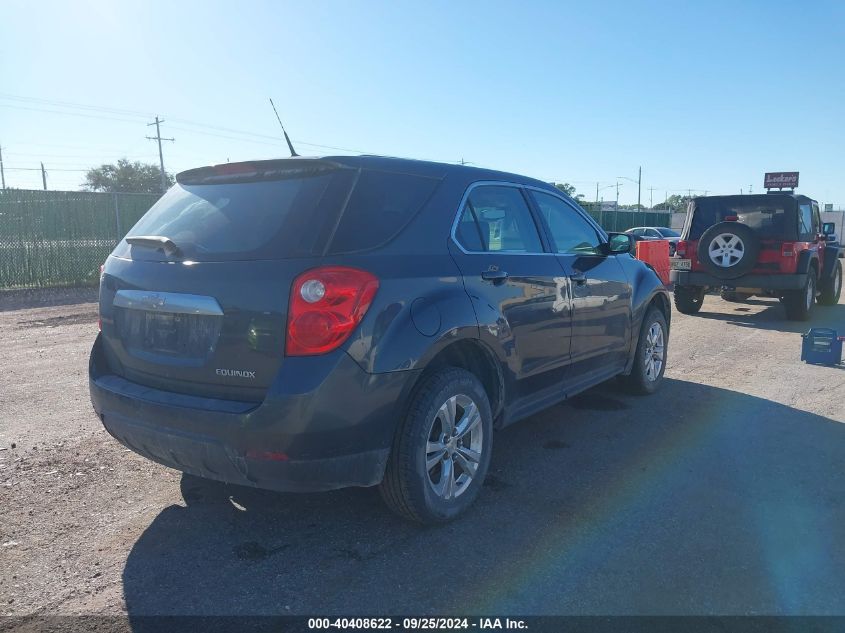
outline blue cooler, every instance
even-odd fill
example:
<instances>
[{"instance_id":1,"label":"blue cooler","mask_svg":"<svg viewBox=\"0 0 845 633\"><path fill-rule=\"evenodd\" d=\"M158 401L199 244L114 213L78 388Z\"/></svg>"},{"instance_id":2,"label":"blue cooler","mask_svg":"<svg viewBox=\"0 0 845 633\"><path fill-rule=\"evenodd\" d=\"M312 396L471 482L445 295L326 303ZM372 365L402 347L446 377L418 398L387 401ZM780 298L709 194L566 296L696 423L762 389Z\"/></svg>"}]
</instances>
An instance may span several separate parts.
<instances>
[{"instance_id":1,"label":"blue cooler","mask_svg":"<svg viewBox=\"0 0 845 633\"><path fill-rule=\"evenodd\" d=\"M841 362L843 342L844 337L839 337L836 330L828 328L811 328L806 334L802 334L802 347L801 360L812 364L835 365Z\"/></svg>"}]
</instances>

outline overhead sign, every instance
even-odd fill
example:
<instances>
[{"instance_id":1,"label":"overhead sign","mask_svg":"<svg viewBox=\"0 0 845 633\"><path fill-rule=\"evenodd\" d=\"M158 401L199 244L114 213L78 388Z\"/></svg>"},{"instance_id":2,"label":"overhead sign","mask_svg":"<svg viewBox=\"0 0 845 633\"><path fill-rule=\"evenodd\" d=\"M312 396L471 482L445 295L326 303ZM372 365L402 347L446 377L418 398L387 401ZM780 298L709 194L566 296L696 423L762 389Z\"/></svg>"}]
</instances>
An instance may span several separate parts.
<instances>
[{"instance_id":1,"label":"overhead sign","mask_svg":"<svg viewBox=\"0 0 845 633\"><path fill-rule=\"evenodd\" d=\"M615 201L601 201L601 212L611 212L617 210L617 205Z\"/></svg>"},{"instance_id":2,"label":"overhead sign","mask_svg":"<svg viewBox=\"0 0 845 633\"><path fill-rule=\"evenodd\" d=\"M779 188L788 188L793 189L798 186L799 178L799 172L771 172L765 173L764 182L764 188L768 189Z\"/></svg>"},{"instance_id":3,"label":"overhead sign","mask_svg":"<svg viewBox=\"0 0 845 633\"><path fill-rule=\"evenodd\" d=\"M832 212L833 210L833 204L831 203L825 203L824 207L824 211L827 212Z\"/></svg>"}]
</instances>

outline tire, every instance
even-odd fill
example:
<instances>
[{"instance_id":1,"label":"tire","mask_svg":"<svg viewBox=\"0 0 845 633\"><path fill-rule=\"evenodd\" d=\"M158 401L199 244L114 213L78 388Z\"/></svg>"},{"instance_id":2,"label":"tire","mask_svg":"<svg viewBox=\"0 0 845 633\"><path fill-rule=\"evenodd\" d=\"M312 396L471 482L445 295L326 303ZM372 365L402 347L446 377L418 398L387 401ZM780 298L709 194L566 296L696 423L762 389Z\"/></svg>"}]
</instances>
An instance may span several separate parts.
<instances>
[{"instance_id":1,"label":"tire","mask_svg":"<svg viewBox=\"0 0 845 633\"><path fill-rule=\"evenodd\" d=\"M788 320L799 321L805 321L809 319L815 304L816 282L816 277L815 268L811 267L807 275L807 279L803 289L795 291L790 291L784 294L783 302Z\"/></svg>"},{"instance_id":2,"label":"tire","mask_svg":"<svg viewBox=\"0 0 845 633\"><path fill-rule=\"evenodd\" d=\"M733 279L748 273L756 263L760 247L760 242L755 231L746 225L728 221L715 224L706 230L701 236L697 250L698 260L707 271L714 276L723 279Z\"/></svg>"},{"instance_id":3,"label":"tire","mask_svg":"<svg viewBox=\"0 0 845 633\"><path fill-rule=\"evenodd\" d=\"M834 268L831 275L820 284L820 294L818 298L818 303L822 305L829 306L836 305L839 301L842 288L842 265L837 259L834 263Z\"/></svg>"},{"instance_id":4,"label":"tire","mask_svg":"<svg viewBox=\"0 0 845 633\"><path fill-rule=\"evenodd\" d=\"M731 302L737 303L741 303L747 300L751 295L743 293L739 293L732 291L722 290L720 293L721 298L726 301Z\"/></svg>"},{"instance_id":5,"label":"tire","mask_svg":"<svg viewBox=\"0 0 845 633\"><path fill-rule=\"evenodd\" d=\"M622 377L623 383L630 392L640 395L648 395L657 391L663 380L665 371L668 347L669 331L666 320L661 311L654 307L650 307L646 314L638 337L634 363L630 374Z\"/></svg>"},{"instance_id":6,"label":"tire","mask_svg":"<svg viewBox=\"0 0 845 633\"><path fill-rule=\"evenodd\" d=\"M487 394L476 376L461 368L446 367L427 377L415 394L403 423L396 436L383 480L379 487L382 498L393 511L406 519L425 524L441 523L454 519L471 505L480 491L489 466L492 446L492 417ZM463 436L453 434L444 442L445 431L449 430L449 403L454 403L457 433L464 419L475 419L470 405L474 404L478 417L470 432ZM472 460L467 458L471 454L478 454L474 473L470 474ZM443 479L447 472L457 476ZM438 453L443 457L435 461Z\"/></svg>"},{"instance_id":7,"label":"tire","mask_svg":"<svg viewBox=\"0 0 845 633\"><path fill-rule=\"evenodd\" d=\"M674 303L677 310L682 313L691 315L699 312L702 306L705 290L703 287L691 286L680 286L676 285L674 289Z\"/></svg>"}]
</instances>

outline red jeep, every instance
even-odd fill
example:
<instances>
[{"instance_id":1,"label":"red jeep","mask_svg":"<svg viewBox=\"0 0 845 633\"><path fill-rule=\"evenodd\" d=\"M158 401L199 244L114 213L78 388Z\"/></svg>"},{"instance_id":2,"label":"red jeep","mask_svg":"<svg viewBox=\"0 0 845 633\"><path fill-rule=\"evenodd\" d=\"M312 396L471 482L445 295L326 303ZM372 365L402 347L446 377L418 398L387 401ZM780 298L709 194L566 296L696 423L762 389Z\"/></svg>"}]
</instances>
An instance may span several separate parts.
<instances>
[{"instance_id":1,"label":"red jeep","mask_svg":"<svg viewBox=\"0 0 845 633\"><path fill-rule=\"evenodd\" d=\"M671 262L670 280L674 283L674 298L677 309L684 314L694 314L700 310L705 292L709 289L719 289L724 300L741 301L753 295L778 297L784 305L789 320L808 320L816 300L824 306L838 303L842 284L841 249L833 237L835 230L833 223L821 224L818 202L805 196L780 192L766 194L698 197L690 202L681 238Z\"/></svg>"}]
</instances>

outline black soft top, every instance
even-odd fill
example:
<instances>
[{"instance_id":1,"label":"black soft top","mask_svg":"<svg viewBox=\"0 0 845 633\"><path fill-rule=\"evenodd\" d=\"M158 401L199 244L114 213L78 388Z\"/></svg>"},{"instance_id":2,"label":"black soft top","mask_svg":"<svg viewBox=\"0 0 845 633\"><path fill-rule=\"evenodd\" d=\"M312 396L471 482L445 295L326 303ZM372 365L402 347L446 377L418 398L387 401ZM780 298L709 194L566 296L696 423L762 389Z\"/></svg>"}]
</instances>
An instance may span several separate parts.
<instances>
[{"instance_id":1,"label":"black soft top","mask_svg":"<svg viewBox=\"0 0 845 633\"><path fill-rule=\"evenodd\" d=\"M688 215L688 219L683 232L683 239L697 240L709 227L730 217L737 217L739 221L750 226L765 237L796 241L798 237L797 211L800 204L807 204L817 202L805 195L778 192L763 194L712 196L697 197L691 200Z\"/></svg>"}]
</instances>

